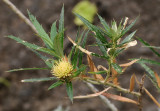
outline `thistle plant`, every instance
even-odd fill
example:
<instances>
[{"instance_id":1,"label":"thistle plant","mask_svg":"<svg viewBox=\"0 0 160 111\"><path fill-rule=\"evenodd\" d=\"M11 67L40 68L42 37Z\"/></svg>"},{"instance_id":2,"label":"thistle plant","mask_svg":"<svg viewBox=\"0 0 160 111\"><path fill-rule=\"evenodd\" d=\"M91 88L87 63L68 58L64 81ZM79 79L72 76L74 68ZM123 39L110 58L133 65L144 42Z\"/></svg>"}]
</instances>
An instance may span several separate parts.
<instances>
[{"instance_id":1,"label":"thistle plant","mask_svg":"<svg viewBox=\"0 0 160 111\"><path fill-rule=\"evenodd\" d=\"M65 83L66 83L66 85L67 93L71 101L73 101L73 97L72 80L73 78L78 76L82 72L85 70L86 66L81 64L82 59L80 60L81 56L82 58L82 53L78 51L76 47L72 47L72 49L68 56L65 55L63 51L64 50L63 48L64 30L65 32L64 25L64 6L61 11L59 23L59 28L57 31L56 22L53 23L51 27L50 36L48 35L40 24L32 14L28 11L28 14L31 21L35 27L37 31L37 36L41 38L45 45L45 47L44 47L29 43L17 37L13 36L7 36L10 38L18 42L19 43L24 45L30 49L38 56L44 61L47 67L45 68L26 68L16 69L8 71L9 72L17 71L22 70L50 70L51 74L55 77L43 78L35 78L22 80L22 82L31 82L44 81L57 80L57 82L52 84L48 89L50 89L49 90ZM39 52L43 52L44 53L52 56L52 58L46 57L46 55L43 55ZM87 32L82 43L85 44L87 35ZM81 40L83 36L83 34L79 35L77 33L77 38L79 37ZM79 41L79 39L76 40Z\"/></svg>"},{"instance_id":2,"label":"thistle plant","mask_svg":"<svg viewBox=\"0 0 160 111\"><path fill-rule=\"evenodd\" d=\"M30 49L45 62L47 67L43 68L24 68L11 70L8 72L23 70L50 70L51 77L47 78L35 78L22 80L22 82L29 82L50 81L54 80L58 81L54 83L48 88L49 90L63 84L66 84L67 93L71 101L73 102L73 98L88 98L97 96L102 95L108 98L114 99L119 101L132 103L138 105L140 110L142 109L142 105L141 101L142 97L142 90L145 90L148 95L147 90L143 87L144 78L143 76L141 82L139 82L134 74L131 76L129 89L126 89L121 86L120 85L118 77L125 72L128 67L137 62L141 59L131 59L131 61L127 63L121 64L117 63L117 58L119 54L131 47L136 45L137 41L133 39L136 32L136 30L128 34L129 30L133 27L136 22L138 17L129 25L127 25L128 18L126 18L118 24L114 19L110 25L99 15L98 16L101 23L103 27L96 26L91 23L86 19L80 15L75 13L76 16L88 27L88 31L83 31L81 34L78 30L76 36L75 41L68 36L69 41L72 42L73 45L69 54L67 56L64 52L63 42L65 29L64 28L64 8L63 6L60 16L59 25L58 29L56 26L57 22L56 21L52 24L51 28L50 35L48 35L40 24L32 14L28 11L29 18L36 29L38 37L44 42L45 46L44 47L29 43L17 37L13 36L7 36L10 38L24 45ZM110 86L103 91L96 93L92 95L82 96L77 96L73 97L73 93L72 82L75 79L79 79L85 82L93 84L97 84L106 86ZM85 49L88 33L92 34L96 41L94 46L101 51L101 54L97 53L89 51L90 50ZM111 88L110 87L122 92L131 94L138 98L138 101L117 95L112 94L105 92ZM104 62L108 64L104 67L99 63L97 68L92 59L92 55L98 58L104 59ZM83 64L82 60L84 59L83 53L87 55L88 64L90 71L87 70L87 65ZM135 79L138 84L140 88L139 87L140 92L134 92ZM50 55L53 57L48 57L45 55Z\"/></svg>"}]
</instances>

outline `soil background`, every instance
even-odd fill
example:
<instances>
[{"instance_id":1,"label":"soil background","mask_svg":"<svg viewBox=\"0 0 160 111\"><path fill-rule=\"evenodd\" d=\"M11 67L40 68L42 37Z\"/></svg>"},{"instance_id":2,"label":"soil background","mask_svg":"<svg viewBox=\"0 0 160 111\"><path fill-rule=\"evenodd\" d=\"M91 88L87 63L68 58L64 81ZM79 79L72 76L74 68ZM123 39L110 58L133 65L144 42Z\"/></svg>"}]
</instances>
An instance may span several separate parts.
<instances>
[{"instance_id":1,"label":"soil background","mask_svg":"<svg viewBox=\"0 0 160 111\"><path fill-rule=\"evenodd\" d=\"M31 29L5 4L0 0L0 77L2 77L9 81L10 85L9 88L2 83L0 83L0 111L52 111L59 105L65 107L69 106L71 111L110 111L106 105L98 98L76 100L75 99L73 105L69 100L65 98L67 96L64 85L49 91L47 89L54 81L50 82L34 83L23 83L19 82L23 79L32 78L48 77L51 76L50 71L22 71L10 73L5 72L8 70L17 68L40 67L45 67L45 64L31 51L27 48L4 36L11 35L17 36L27 41L40 45L42 43L39 39ZM140 17L132 30L138 29L136 35L143 38L144 40L148 41L151 45L160 46L160 0L91 0L98 8L98 13L103 17L109 22L114 19L118 21L127 16L130 22L140 15ZM74 39L78 27L73 23L74 17L72 13L73 7L81 0L11 0L27 17L27 9L34 15L36 16L38 20L49 33L52 22L59 19L60 10L64 2L65 8L65 24L66 32L65 34L70 36ZM139 41L137 46L133 47L126 51L118 57L118 62L123 63L128 62L128 59L131 58L141 57L150 58L159 61L160 59L155 56L149 49L144 47L143 48ZM126 73L119 78L123 87L128 88L129 86L129 79L134 72L138 78L142 77L145 72L138 64L134 64L133 66L128 69ZM74 95L82 95L92 93L88 87L81 81L74 81ZM127 103L122 103L117 101L111 100L114 104L118 107L119 111L137 111L138 109L136 105ZM147 95L144 95L143 102L144 107L143 111L160 111L158 108ZM160 103L160 95L156 91L151 82L147 79L145 79L145 86L154 96ZM68 53L72 44L65 37L65 52ZM99 63L105 64L102 60L94 59L96 66ZM158 74L160 74L159 67L151 66ZM96 16L93 24L101 25ZM94 38L90 38L88 44L94 43ZM114 94L120 94L120 92L114 92ZM136 101L136 98L131 96L127 96L134 98ZM97 87L101 89L98 85ZM126 96L125 94L122 95Z\"/></svg>"}]
</instances>

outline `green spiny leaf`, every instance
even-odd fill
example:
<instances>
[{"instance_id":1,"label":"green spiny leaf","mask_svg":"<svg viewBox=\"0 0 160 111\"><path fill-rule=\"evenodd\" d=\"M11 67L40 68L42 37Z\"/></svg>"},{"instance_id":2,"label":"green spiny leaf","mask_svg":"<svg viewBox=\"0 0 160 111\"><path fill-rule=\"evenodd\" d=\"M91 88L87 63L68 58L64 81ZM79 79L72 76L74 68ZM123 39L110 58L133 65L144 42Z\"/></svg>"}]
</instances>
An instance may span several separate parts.
<instances>
[{"instance_id":1,"label":"green spiny leaf","mask_svg":"<svg viewBox=\"0 0 160 111\"><path fill-rule=\"evenodd\" d=\"M106 74L107 71L100 71L96 72L89 72L87 73L94 74Z\"/></svg>"},{"instance_id":2,"label":"green spiny leaf","mask_svg":"<svg viewBox=\"0 0 160 111\"><path fill-rule=\"evenodd\" d=\"M101 23L105 29L107 33L107 36L111 38L110 27L109 26L103 18L99 15L98 14L99 20L100 18Z\"/></svg>"},{"instance_id":3,"label":"green spiny leaf","mask_svg":"<svg viewBox=\"0 0 160 111\"><path fill-rule=\"evenodd\" d=\"M121 74L122 73L122 69L118 64L114 63L111 64L114 69L119 73Z\"/></svg>"},{"instance_id":4,"label":"green spiny leaf","mask_svg":"<svg viewBox=\"0 0 160 111\"><path fill-rule=\"evenodd\" d=\"M57 35L54 39L54 41L53 46L55 51L58 56L63 57L64 56L63 49L60 44L61 44L61 33L57 34ZM63 32L62 31L62 33L63 33Z\"/></svg>"},{"instance_id":5,"label":"green spiny leaf","mask_svg":"<svg viewBox=\"0 0 160 111\"><path fill-rule=\"evenodd\" d=\"M141 63L145 63L152 64L160 66L160 62L154 61L155 60L145 59L140 59L136 62ZM131 60L133 60L132 58Z\"/></svg>"},{"instance_id":6,"label":"green spiny leaf","mask_svg":"<svg viewBox=\"0 0 160 111\"><path fill-rule=\"evenodd\" d=\"M38 78L26 79L20 81L22 82L38 82L51 81L57 79L54 77L49 77L47 78Z\"/></svg>"},{"instance_id":7,"label":"green spiny leaf","mask_svg":"<svg viewBox=\"0 0 160 111\"><path fill-rule=\"evenodd\" d=\"M121 36L125 35L134 25L139 17L137 17L131 24L122 31Z\"/></svg>"},{"instance_id":8,"label":"green spiny leaf","mask_svg":"<svg viewBox=\"0 0 160 111\"><path fill-rule=\"evenodd\" d=\"M78 14L74 14L89 28L89 29L94 32L95 32L97 38L103 43L108 43L106 39L103 34L102 30L101 30L97 27L93 25L87 20L85 18Z\"/></svg>"},{"instance_id":9,"label":"green spiny leaf","mask_svg":"<svg viewBox=\"0 0 160 111\"><path fill-rule=\"evenodd\" d=\"M76 46L72 46L72 48L68 56L68 57L71 61L71 58L75 50ZM75 42L77 43L79 35L79 31L81 30L78 29Z\"/></svg>"},{"instance_id":10,"label":"green spiny leaf","mask_svg":"<svg viewBox=\"0 0 160 111\"><path fill-rule=\"evenodd\" d=\"M8 72L23 71L26 70L48 70L50 68L18 68L20 69L15 69L7 71Z\"/></svg>"},{"instance_id":11,"label":"green spiny leaf","mask_svg":"<svg viewBox=\"0 0 160 111\"><path fill-rule=\"evenodd\" d=\"M54 39L57 35L57 34L56 21L52 24L50 35L52 41L53 43Z\"/></svg>"},{"instance_id":12,"label":"green spiny leaf","mask_svg":"<svg viewBox=\"0 0 160 111\"><path fill-rule=\"evenodd\" d=\"M36 55L42 59L49 68L50 70L52 68L54 61L54 60L44 56L35 50L31 49Z\"/></svg>"},{"instance_id":13,"label":"green spiny leaf","mask_svg":"<svg viewBox=\"0 0 160 111\"><path fill-rule=\"evenodd\" d=\"M101 45L103 43L98 39L96 38L97 45L98 45L103 55L103 56L108 57L107 52L107 48L106 50L105 46Z\"/></svg>"},{"instance_id":14,"label":"green spiny leaf","mask_svg":"<svg viewBox=\"0 0 160 111\"><path fill-rule=\"evenodd\" d=\"M53 42L52 44L51 40L48 35L43 28L32 14L28 11L28 14L31 21L35 27L38 33L39 37L43 40L45 44L49 45L50 48L53 48Z\"/></svg>"},{"instance_id":15,"label":"green spiny leaf","mask_svg":"<svg viewBox=\"0 0 160 111\"><path fill-rule=\"evenodd\" d=\"M63 84L63 82L59 80L59 81L56 82L51 85L48 89L49 90L59 86Z\"/></svg>"},{"instance_id":16,"label":"green spiny leaf","mask_svg":"<svg viewBox=\"0 0 160 111\"><path fill-rule=\"evenodd\" d=\"M60 57L53 51L49 49L42 47L38 46L34 44L29 43L17 37L10 35L12 36L7 36L10 38L18 42L19 43L20 43L31 49L32 49L46 53L58 58Z\"/></svg>"},{"instance_id":17,"label":"green spiny leaf","mask_svg":"<svg viewBox=\"0 0 160 111\"><path fill-rule=\"evenodd\" d=\"M63 5L60 16L59 25L60 41L61 41L60 44L61 42L61 47L63 50L63 46L64 34L64 5Z\"/></svg>"},{"instance_id":18,"label":"green spiny leaf","mask_svg":"<svg viewBox=\"0 0 160 111\"><path fill-rule=\"evenodd\" d=\"M152 71L149 67L142 63L139 64L148 72L148 73L151 78L155 80L154 71Z\"/></svg>"},{"instance_id":19,"label":"green spiny leaf","mask_svg":"<svg viewBox=\"0 0 160 111\"><path fill-rule=\"evenodd\" d=\"M152 51L154 53L159 57L160 57L160 54L155 50L151 47L150 46L150 44L145 41L141 38L137 37L138 40L146 46L149 46L149 47Z\"/></svg>"},{"instance_id":20,"label":"green spiny leaf","mask_svg":"<svg viewBox=\"0 0 160 111\"><path fill-rule=\"evenodd\" d=\"M81 45L83 49L84 48L85 48L86 43L89 31L89 29L85 34L85 35L81 44L83 45ZM79 66L82 65L83 54L84 53L80 52L79 57Z\"/></svg>"},{"instance_id":21,"label":"green spiny leaf","mask_svg":"<svg viewBox=\"0 0 160 111\"><path fill-rule=\"evenodd\" d=\"M154 73L155 72L146 65L142 63L139 64L149 73L146 73L147 77L150 79L153 84L158 90L159 92L160 90L160 88L159 88L157 83L156 80Z\"/></svg>"},{"instance_id":22,"label":"green spiny leaf","mask_svg":"<svg viewBox=\"0 0 160 111\"><path fill-rule=\"evenodd\" d=\"M66 88L68 96L72 103L73 103L73 93L72 82L66 82Z\"/></svg>"},{"instance_id":23,"label":"green spiny leaf","mask_svg":"<svg viewBox=\"0 0 160 111\"><path fill-rule=\"evenodd\" d=\"M80 52L80 51L76 46L72 60L72 63L74 67L75 69L78 63L79 56ZM79 47L81 42L81 41L84 34L84 32L83 32L78 39L77 43L76 43Z\"/></svg>"},{"instance_id":24,"label":"green spiny leaf","mask_svg":"<svg viewBox=\"0 0 160 111\"><path fill-rule=\"evenodd\" d=\"M135 31L133 32L124 39L121 43L122 44L129 42L135 34L137 32Z\"/></svg>"},{"instance_id":25,"label":"green spiny leaf","mask_svg":"<svg viewBox=\"0 0 160 111\"><path fill-rule=\"evenodd\" d=\"M79 69L77 69L76 73L75 71L73 77L76 77L80 74L82 74L80 73L86 70L86 66L85 65L81 65Z\"/></svg>"}]
</instances>

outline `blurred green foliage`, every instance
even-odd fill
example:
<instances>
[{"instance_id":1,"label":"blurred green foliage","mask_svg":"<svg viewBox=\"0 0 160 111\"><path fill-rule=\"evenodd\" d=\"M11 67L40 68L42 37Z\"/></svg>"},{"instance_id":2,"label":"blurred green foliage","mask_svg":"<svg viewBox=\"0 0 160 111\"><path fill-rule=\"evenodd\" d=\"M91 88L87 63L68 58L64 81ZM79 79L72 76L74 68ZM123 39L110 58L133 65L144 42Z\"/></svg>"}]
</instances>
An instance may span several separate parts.
<instances>
[{"instance_id":1,"label":"blurred green foliage","mask_svg":"<svg viewBox=\"0 0 160 111\"><path fill-rule=\"evenodd\" d=\"M87 0L82 0L84 1L80 1L73 9L73 12L78 14L82 16L88 20L89 22L93 23L95 14L96 14L98 10L95 4L94 4ZM84 25L84 23L77 17L75 17L74 22L75 24L79 26Z\"/></svg>"},{"instance_id":2,"label":"blurred green foliage","mask_svg":"<svg viewBox=\"0 0 160 111\"><path fill-rule=\"evenodd\" d=\"M0 77L0 84L2 84L6 86L7 87L11 86L10 85L10 82L4 78L2 77Z\"/></svg>"}]
</instances>

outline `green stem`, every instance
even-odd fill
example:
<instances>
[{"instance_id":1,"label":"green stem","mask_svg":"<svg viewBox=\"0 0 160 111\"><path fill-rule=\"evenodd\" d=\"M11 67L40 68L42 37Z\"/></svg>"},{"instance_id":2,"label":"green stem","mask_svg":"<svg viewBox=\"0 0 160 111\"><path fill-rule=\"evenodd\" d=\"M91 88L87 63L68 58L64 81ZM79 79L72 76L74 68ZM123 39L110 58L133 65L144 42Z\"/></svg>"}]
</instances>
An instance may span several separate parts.
<instances>
[{"instance_id":1,"label":"green stem","mask_svg":"<svg viewBox=\"0 0 160 111\"><path fill-rule=\"evenodd\" d=\"M100 81L93 80L89 79L84 80L88 82L89 82L89 83L101 85L101 84L110 86L122 92L134 95L138 97L139 97L142 95L138 92L133 92L135 91L130 92L130 90L126 89L114 84L107 82L107 83Z\"/></svg>"},{"instance_id":2,"label":"green stem","mask_svg":"<svg viewBox=\"0 0 160 111\"><path fill-rule=\"evenodd\" d=\"M115 56L114 58L114 54L116 50L116 43L115 41L112 47L111 52L111 53L109 57L108 64L108 70L107 75L105 79L105 83L106 83L108 79L111 75L112 66L110 65L114 62Z\"/></svg>"},{"instance_id":3,"label":"green stem","mask_svg":"<svg viewBox=\"0 0 160 111\"><path fill-rule=\"evenodd\" d=\"M108 68L107 75L105 79L105 84L110 76L111 70L111 61L109 61L108 64L109 65ZM111 60L111 59L110 58L110 60Z\"/></svg>"}]
</instances>

